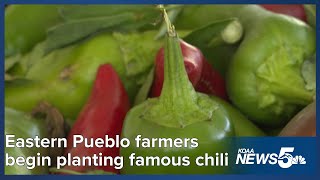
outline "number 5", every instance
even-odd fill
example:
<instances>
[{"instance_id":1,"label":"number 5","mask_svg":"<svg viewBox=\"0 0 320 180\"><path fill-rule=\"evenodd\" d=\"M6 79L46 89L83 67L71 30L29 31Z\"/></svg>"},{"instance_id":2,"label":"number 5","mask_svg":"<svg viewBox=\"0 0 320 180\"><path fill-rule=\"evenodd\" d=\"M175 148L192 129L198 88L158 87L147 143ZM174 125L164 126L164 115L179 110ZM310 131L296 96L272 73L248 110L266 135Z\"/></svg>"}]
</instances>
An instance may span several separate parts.
<instances>
[{"instance_id":1,"label":"number 5","mask_svg":"<svg viewBox=\"0 0 320 180\"><path fill-rule=\"evenodd\" d=\"M293 156L289 153L292 153L294 151L294 147L282 147L280 150L278 163L281 168L288 168L292 166L292 158ZM282 160L287 159L287 162L285 162Z\"/></svg>"}]
</instances>

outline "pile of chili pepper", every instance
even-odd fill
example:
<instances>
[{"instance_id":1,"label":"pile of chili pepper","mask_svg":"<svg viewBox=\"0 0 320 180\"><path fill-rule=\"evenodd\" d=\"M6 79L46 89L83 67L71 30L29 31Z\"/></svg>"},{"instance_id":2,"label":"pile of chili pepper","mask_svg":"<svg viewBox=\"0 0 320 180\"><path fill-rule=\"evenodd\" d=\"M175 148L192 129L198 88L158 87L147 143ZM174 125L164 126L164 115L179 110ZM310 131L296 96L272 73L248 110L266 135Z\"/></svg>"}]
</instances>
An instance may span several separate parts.
<instances>
[{"instance_id":1,"label":"pile of chili pepper","mask_svg":"<svg viewBox=\"0 0 320 180\"><path fill-rule=\"evenodd\" d=\"M29 136L52 137L65 137L68 141L67 149L40 149L41 153L52 157L70 154L79 157L90 156L100 153L104 156L128 158L133 153L141 157L153 156L164 157L187 156L191 158L191 164L187 166L131 166L127 160L123 167L120 171L112 166L67 166L59 170L53 167L43 167L30 170L23 167L14 166L5 168L6 174L152 174L209 174L232 173L232 169L225 167L200 167L193 163L195 158L206 153L213 155L217 152L228 152L233 148L229 137L254 136L315 136L315 113L316 75L315 64L316 58L315 7L311 5L170 5L158 7L152 5L11 5L6 8L5 27L5 134L16 134L25 138ZM134 145L134 138L138 135L150 138L198 138L199 148L171 148L155 147L151 149L140 148ZM85 138L102 138L107 134L111 139L119 135L130 140L133 144L127 148L86 148L83 144L72 148L73 138L75 134L80 134ZM37 154L36 148L24 149L6 148L6 152L13 156L28 156Z\"/></svg>"}]
</instances>

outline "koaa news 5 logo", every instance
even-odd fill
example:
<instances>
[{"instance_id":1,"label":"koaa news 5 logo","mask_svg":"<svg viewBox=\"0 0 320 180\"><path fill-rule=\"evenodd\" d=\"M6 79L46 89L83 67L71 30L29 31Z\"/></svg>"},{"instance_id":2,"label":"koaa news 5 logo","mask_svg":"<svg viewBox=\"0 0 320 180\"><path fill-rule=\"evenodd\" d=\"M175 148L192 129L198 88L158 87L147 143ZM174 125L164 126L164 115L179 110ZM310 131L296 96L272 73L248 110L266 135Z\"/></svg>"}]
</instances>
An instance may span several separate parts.
<instances>
[{"instance_id":1,"label":"koaa news 5 logo","mask_svg":"<svg viewBox=\"0 0 320 180\"><path fill-rule=\"evenodd\" d=\"M239 148L236 160L236 164L245 164L249 165L256 164L264 164L264 165L268 164L273 165L277 164L282 168L289 168L293 165L298 165L298 164L302 165L306 164L306 160L303 156L299 155L297 155L293 156L292 154L294 151L294 147L281 147L279 154L275 153L255 153L253 147L252 149L244 148Z\"/></svg>"}]
</instances>

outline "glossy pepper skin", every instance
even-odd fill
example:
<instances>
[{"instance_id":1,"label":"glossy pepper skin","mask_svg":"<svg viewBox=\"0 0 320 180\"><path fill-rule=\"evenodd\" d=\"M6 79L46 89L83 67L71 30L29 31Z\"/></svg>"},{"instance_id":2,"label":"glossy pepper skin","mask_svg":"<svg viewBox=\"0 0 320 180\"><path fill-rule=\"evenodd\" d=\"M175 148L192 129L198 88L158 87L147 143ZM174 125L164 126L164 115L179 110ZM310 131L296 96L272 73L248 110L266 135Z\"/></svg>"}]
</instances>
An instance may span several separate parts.
<instances>
[{"instance_id":1,"label":"glossy pepper skin","mask_svg":"<svg viewBox=\"0 0 320 180\"><path fill-rule=\"evenodd\" d=\"M210 98L217 102L227 113L230 120L231 120L234 127L235 132L235 136L240 137L252 137L265 136L266 134L259 128L244 116L239 110L235 108L228 102L218 97L212 96L210 96Z\"/></svg>"},{"instance_id":2,"label":"glossy pepper skin","mask_svg":"<svg viewBox=\"0 0 320 180\"><path fill-rule=\"evenodd\" d=\"M110 64L106 64L99 67L90 97L80 113L68 136L68 147L65 151L65 156L69 153L73 156L83 157L84 156L91 156L94 154L102 153L103 156L109 156L114 157L119 156L119 148L88 148L84 147L84 144L81 144L76 147L72 147L73 141L73 135L81 134L85 138L104 138L106 134L110 138L116 138L116 135L120 135L122 130L123 121L127 112L129 109L129 99L124 87L119 77L116 72ZM119 173L118 170L111 166L95 167L71 166L66 166L64 169L83 173L95 170L102 170L106 172Z\"/></svg>"},{"instance_id":3,"label":"glossy pepper skin","mask_svg":"<svg viewBox=\"0 0 320 180\"><path fill-rule=\"evenodd\" d=\"M90 93L97 69L101 64L110 63L119 75L131 101L135 97L136 93L143 82L145 77L152 65L157 51L160 47L160 42L154 40L155 32L152 31L138 34L132 33L125 35L116 33L112 34L108 33L99 34L88 40L62 49L56 50L49 54L43 56L44 44L38 44L32 52L24 56L21 61L25 68L25 77L30 82L20 82L14 81L6 83L5 92L5 104L10 107L23 111L28 112L41 100L46 100L55 106L69 119L71 124L73 123Z\"/></svg>"},{"instance_id":4,"label":"glossy pepper skin","mask_svg":"<svg viewBox=\"0 0 320 180\"><path fill-rule=\"evenodd\" d=\"M9 56L21 53L22 54L26 53L32 49L37 43L43 41L46 36L46 32L48 28L61 22L62 20L58 11L59 5L11 5L6 8L5 15L5 56Z\"/></svg>"},{"instance_id":5,"label":"glossy pepper skin","mask_svg":"<svg viewBox=\"0 0 320 180\"><path fill-rule=\"evenodd\" d=\"M203 67L201 75L201 77L195 88L197 92L201 92L206 94L219 97L225 100L228 100L228 97L226 89L226 84L224 79L217 70L215 70L213 66L205 59L204 58L203 64L204 62Z\"/></svg>"},{"instance_id":6,"label":"glossy pepper skin","mask_svg":"<svg viewBox=\"0 0 320 180\"><path fill-rule=\"evenodd\" d=\"M273 12L287 15L292 16L301 20L305 22L307 22L307 17L305 11L305 10L302 4L301 5L297 4L262 4L259 6L261 6L266 9Z\"/></svg>"},{"instance_id":7,"label":"glossy pepper skin","mask_svg":"<svg viewBox=\"0 0 320 180\"><path fill-rule=\"evenodd\" d=\"M213 155L217 152L222 152L227 151L229 147L227 137L234 135L233 126L225 110L215 101L211 100L209 96L202 94L196 92L188 78L184 65L183 57L180 45L180 40L173 29L168 32L165 45L164 80L163 88L160 97L156 98L152 98L131 109L127 114L122 132L122 136L131 140L131 145L127 148L121 148L121 156L127 158L132 153L136 153L136 156L157 156L161 157L166 156L171 157L186 156L190 156L190 166L175 166L171 165L167 166L129 166L130 161L125 161L124 167L121 171L122 174L210 174L226 172L227 167L200 167L195 164L195 158L206 153ZM198 138L199 147L195 148L183 147L181 148L167 148L157 146L153 148L137 148L134 139L137 135L142 135L142 137L155 138Z\"/></svg>"},{"instance_id":8,"label":"glossy pepper skin","mask_svg":"<svg viewBox=\"0 0 320 180\"><path fill-rule=\"evenodd\" d=\"M25 139L29 138L33 138L37 135L40 139L45 138L63 138L66 136L66 132L68 128L61 113L56 108L49 104L45 102L40 102L32 111L32 113L28 114L11 108L5 107L5 135L15 135L14 139L21 138ZM62 156L63 148L58 147L55 143L53 148L35 147L12 147L6 146L5 151L8 155L15 158L20 157L28 158L26 157L37 157L39 152L41 156L51 156L51 165L54 166L56 162L56 156ZM38 175L49 174L49 166L36 166L32 169L28 169L27 166L18 166L16 162L13 166L5 166L5 175ZM16 144L15 142L10 144Z\"/></svg>"},{"instance_id":9,"label":"glossy pepper skin","mask_svg":"<svg viewBox=\"0 0 320 180\"><path fill-rule=\"evenodd\" d=\"M227 84L228 95L232 102L251 120L263 126L279 126L283 125L297 112L304 106L312 102L315 92L307 90L300 70L303 62L315 53L315 31L303 22L297 19L288 16L276 14L268 11L256 5L228 5L222 6L207 6L203 7L199 6L187 7L176 22L179 28L186 28L191 24L200 26L218 18L238 17L245 30L245 36L232 57L231 63L228 63ZM191 16L191 14L197 14L197 16Z\"/></svg>"},{"instance_id":10,"label":"glossy pepper skin","mask_svg":"<svg viewBox=\"0 0 320 180\"><path fill-rule=\"evenodd\" d=\"M213 68L203 56L200 50L193 46L181 40L180 39L180 43L181 51L183 56L185 68L189 79L192 84L197 92L201 92L210 95L213 100L218 102L226 111L235 128L235 132L236 136L264 136L265 134L250 121L240 112L224 100L228 99L226 92L225 82L218 72L213 69ZM161 48L158 53L156 57L156 67L155 78L151 93L152 97L160 97L164 79L164 58L165 60L164 48ZM203 66L200 70L199 66Z\"/></svg>"},{"instance_id":11,"label":"glossy pepper skin","mask_svg":"<svg viewBox=\"0 0 320 180\"><path fill-rule=\"evenodd\" d=\"M197 92L201 92L206 94L213 95L220 97L224 99L227 99L226 89L224 80L220 74L210 65L203 55L201 51L197 48L193 46L182 40L180 40L180 44L184 60L184 64L188 75L188 77ZM163 85L164 77L164 48L161 48L158 52L156 57L155 66L155 75L153 85L151 91L151 97L156 97L160 96Z\"/></svg>"},{"instance_id":12,"label":"glossy pepper skin","mask_svg":"<svg viewBox=\"0 0 320 180\"><path fill-rule=\"evenodd\" d=\"M227 81L227 85L228 93L233 103L244 113L251 119L262 125L271 126L277 126L285 124L301 107L308 105L313 99L315 92L306 89L306 85L301 73L301 68L304 61L314 54L315 50L315 33L313 29L304 23L285 16L281 16L261 10L254 6L245 8L240 12L243 16L242 20L246 26L246 35L235 55L229 67ZM250 18L248 14L254 13L259 13L258 19Z\"/></svg>"},{"instance_id":13,"label":"glossy pepper skin","mask_svg":"<svg viewBox=\"0 0 320 180\"><path fill-rule=\"evenodd\" d=\"M196 86L201 77L201 75L203 67L203 60L204 58L200 50L180 39L180 43L182 54L184 58L184 63L189 79L193 85L194 86ZM151 97L156 97L160 96L163 85L164 79L164 61L165 57L164 52L164 48L161 48L158 52L156 57L155 66L155 77L151 92Z\"/></svg>"},{"instance_id":14,"label":"glossy pepper skin","mask_svg":"<svg viewBox=\"0 0 320 180\"><path fill-rule=\"evenodd\" d=\"M225 82L221 76L213 68L203 56L200 50L180 40L180 44L182 53L184 60L184 64L190 81L193 85L196 91L204 93L210 95L213 100L218 102L227 112L230 119L234 125L235 131L236 136L264 136L265 134L250 121L240 112L224 100L228 99L226 92ZM151 92L152 97L160 97L163 84L164 68L164 48L161 48L158 53L156 57L156 70L154 83ZM202 64L201 72L198 67ZM199 79L195 80L199 75L200 77ZM192 81L191 77L194 77ZM201 75L198 74L201 73Z\"/></svg>"},{"instance_id":15,"label":"glossy pepper skin","mask_svg":"<svg viewBox=\"0 0 320 180\"><path fill-rule=\"evenodd\" d=\"M41 138L47 137L48 133L47 133L45 124L41 121L28 116L22 112L6 107L4 111L5 111L5 134L9 135L15 135L16 138L28 138L38 136ZM8 175L20 174L20 175L49 174L49 167L45 166L46 167L36 167L30 170L25 166L21 166L15 165L13 166L5 166L5 174ZM16 158L19 156L25 157L32 156L37 156L38 151L43 156L49 156L49 151L45 148L13 148L5 147L5 153Z\"/></svg>"}]
</instances>

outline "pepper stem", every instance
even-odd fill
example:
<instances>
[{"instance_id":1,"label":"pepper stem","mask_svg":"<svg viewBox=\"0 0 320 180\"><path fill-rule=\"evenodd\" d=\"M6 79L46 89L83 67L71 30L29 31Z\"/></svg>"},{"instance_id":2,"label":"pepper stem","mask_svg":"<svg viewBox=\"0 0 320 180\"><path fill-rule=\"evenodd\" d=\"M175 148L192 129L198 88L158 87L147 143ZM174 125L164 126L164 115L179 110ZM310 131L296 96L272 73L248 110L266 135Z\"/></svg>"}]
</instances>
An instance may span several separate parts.
<instances>
[{"instance_id":1,"label":"pepper stem","mask_svg":"<svg viewBox=\"0 0 320 180\"><path fill-rule=\"evenodd\" d=\"M194 123L212 119L213 109L215 108L207 108L212 106L211 100L207 101L210 98L201 98L196 92L188 78L184 63L184 60L180 44L181 41L169 19L163 6L160 6L161 12L162 10L167 29L166 41L164 51L164 81L161 94L159 98L150 99L146 110L141 117L145 120L153 122L166 127L179 128L183 128Z\"/></svg>"},{"instance_id":2,"label":"pepper stem","mask_svg":"<svg viewBox=\"0 0 320 180\"><path fill-rule=\"evenodd\" d=\"M177 36L174 25L172 24L168 15L166 11L166 10L163 5L159 5L158 8L159 6L160 11L162 11L163 16L165 23L167 27L167 31L169 36L173 36L173 37Z\"/></svg>"},{"instance_id":3,"label":"pepper stem","mask_svg":"<svg viewBox=\"0 0 320 180\"><path fill-rule=\"evenodd\" d=\"M184 106L186 110L189 107L194 105L194 101L196 98L196 93L190 81L189 81L187 73L185 69L183 56L182 51L180 45L180 41L174 27L171 23L165 10L163 6L160 6L160 9L163 13L164 20L167 25L167 34L165 47L164 74L164 81L161 95L160 99L167 107L178 106L180 110Z\"/></svg>"}]
</instances>

